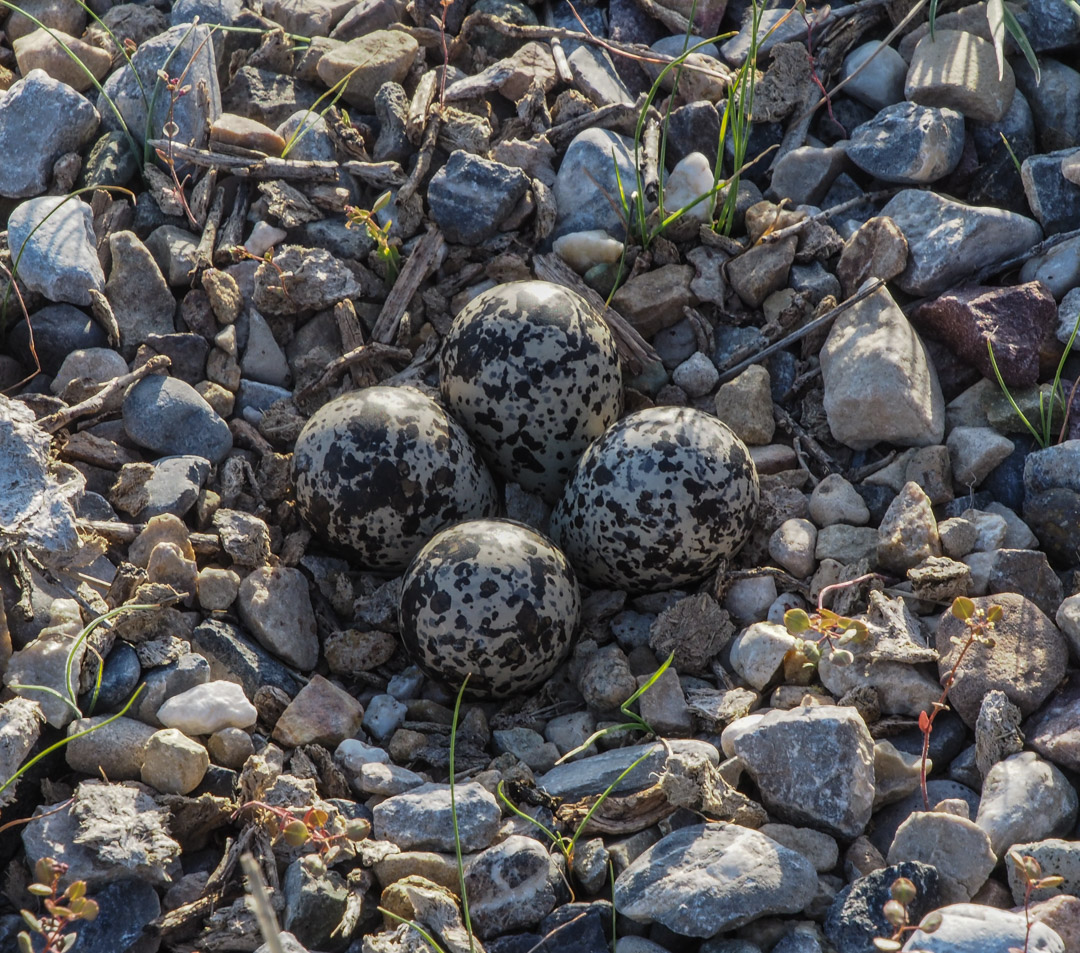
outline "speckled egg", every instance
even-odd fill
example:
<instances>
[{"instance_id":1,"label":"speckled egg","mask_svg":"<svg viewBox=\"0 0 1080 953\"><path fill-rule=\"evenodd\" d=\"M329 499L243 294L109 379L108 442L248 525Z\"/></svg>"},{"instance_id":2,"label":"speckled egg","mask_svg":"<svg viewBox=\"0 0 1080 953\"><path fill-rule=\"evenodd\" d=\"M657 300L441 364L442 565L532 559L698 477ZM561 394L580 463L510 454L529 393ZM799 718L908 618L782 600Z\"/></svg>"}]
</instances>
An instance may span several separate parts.
<instances>
[{"instance_id":1,"label":"speckled egg","mask_svg":"<svg viewBox=\"0 0 1080 953\"><path fill-rule=\"evenodd\" d=\"M494 515L499 501L494 481L465 431L438 402L411 387L375 386L340 396L320 408L306 424L297 441L292 464L298 508L303 518L323 541L354 556L367 569L379 572L401 572L432 534L460 520Z\"/></svg>"},{"instance_id":2,"label":"speckled egg","mask_svg":"<svg viewBox=\"0 0 1080 953\"><path fill-rule=\"evenodd\" d=\"M551 675L570 649L580 610L580 596L574 573L566 557L547 539L529 527L513 521L500 519L462 522L439 533L417 554L403 579L400 602L401 634L407 650L426 674L456 687L470 674L469 693L499 699L532 688Z\"/></svg>"},{"instance_id":3,"label":"speckled egg","mask_svg":"<svg viewBox=\"0 0 1080 953\"><path fill-rule=\"evenodd\" d=\"M619 361L611 331L580 296L556 284L532 280L502 284L478 295L458 313L444 341L440 362L440 388L444 402L470 433L496 474L552 501L558 496L581 452L618 418L621 407L622 385Z\"/></svg>"},{"instance_id":4,"label":"speckled egg","mask_svg":"<svg viewBox=\"0 0 1080 953\"><path fill-rule=\"evenodd\" d=\"M636 412L620 420L584 452L551 516L551 532L582 578L592 585L638 592L663 590L701 580L741 547L753 528L759 497L758 475L747 448L726 425L710 414L686 407L657 407Z\"/></svg>"}]
</instances>

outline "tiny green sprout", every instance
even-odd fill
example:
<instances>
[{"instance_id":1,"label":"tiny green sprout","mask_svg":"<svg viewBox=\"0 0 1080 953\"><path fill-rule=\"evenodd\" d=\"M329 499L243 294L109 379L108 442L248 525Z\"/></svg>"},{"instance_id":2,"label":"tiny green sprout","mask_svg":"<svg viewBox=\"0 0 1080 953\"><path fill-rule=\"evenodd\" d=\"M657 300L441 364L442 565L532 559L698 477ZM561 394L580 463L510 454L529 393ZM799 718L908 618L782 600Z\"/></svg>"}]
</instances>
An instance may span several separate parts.
<instances>
[{"instance_id":1,"label":"tiny green sprout","mask_svg":"<svg viewBox=\"0 0 1080 953\"><path fill-rule=\"evenodd\" d=\"M310 838L310 833L306 824L302 820L296 819L285 824L281 832L283 838L290 847L299 847L304 845Z\"/></svg>"},{"instance_id":2,"label":"tiny green sprout","mask_svg":"<svg viewBox=\"0 0 1080 953\"><path fill-rule=\"evenodd\" d=\"M50 858L42 858L35 865L35 882L29 885L28 890L34 896L41 897L46 913L39 916L27 910L22 910L21 915L29 930L40 937L40 953L65 953L73 947L77 939L77 932L67 930L76 920L93 921L100 914L97 902L87 897L85 881L73 881L62 894L58 894L59 883L69 866ZM30 933L23 931L16 936L19 953L33 952L35 945Z\"/></svg>"},{"instance_id":3,"label":"tiny green sprout","mask_svg":"<svg viewBox=\"0 0 1080 953\"><path fill-rule=\"evenodd\" d=\"M904 906L910 904L917 897L917 888L911 879L900 877L891 885L890 894L893 900Z\"/></svg>"}]
</instances>

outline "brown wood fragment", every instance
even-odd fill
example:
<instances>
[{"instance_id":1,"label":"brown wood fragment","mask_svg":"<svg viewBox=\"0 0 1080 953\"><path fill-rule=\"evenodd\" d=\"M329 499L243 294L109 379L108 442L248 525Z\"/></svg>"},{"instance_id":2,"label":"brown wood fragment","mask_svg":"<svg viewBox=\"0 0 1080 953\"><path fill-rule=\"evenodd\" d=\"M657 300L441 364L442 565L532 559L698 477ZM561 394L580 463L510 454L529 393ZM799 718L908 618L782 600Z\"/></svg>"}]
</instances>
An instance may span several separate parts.
<instances>
[{"instance_id":1,"label":"brown wood fragment","mask_svg":"<svg viewBox=\"0 0 1080 953\"><path fill-rule=\"evenodd\" d=\"M385 301L372 333L373 342L389 344L395 340L401 319L413 296L438 265L439 256L445 244L442 234L436 228L429 228L426 234L418 241ZM438 124L433 122L428 129L436 128Z\"/></svg>"},{"instance_id":2,"label":"brown wood fragment","mask_svg":"<svg viewBox=\"0 0 1080 953\"><path fill-rule=\"evenodd\" d=\"M269 179L293 179L305 181L336 181L340 165L335 161L307 160L291 160L268 156L258 158L240 157L174 143L172 147L174 156L178 160L202 167L219 169L242 178ZM157 148L168 148L169 140L151 140L151 146Z\"/></svg>"},{"instance_id":3,"label":"brown wood fragment","mask_svg":"<svg viewBox=\"0 0 1080 953\"><path fill-rule=\"evenodd\" d=\"M87 463L107 470L119 470L124 464L142 462L139 454L112 441L85 431L70 434L61 451L62 458Z\"/></svg>"}]
</instances>

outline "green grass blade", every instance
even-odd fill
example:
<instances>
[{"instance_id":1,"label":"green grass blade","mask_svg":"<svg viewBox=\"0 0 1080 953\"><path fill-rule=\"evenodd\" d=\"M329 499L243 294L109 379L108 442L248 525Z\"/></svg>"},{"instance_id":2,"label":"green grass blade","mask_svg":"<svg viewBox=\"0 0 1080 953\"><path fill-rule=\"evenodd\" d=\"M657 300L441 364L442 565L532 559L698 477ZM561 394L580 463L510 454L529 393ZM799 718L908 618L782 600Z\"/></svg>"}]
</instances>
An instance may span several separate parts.
<instances>
[{"instance_id":1,"label":"green grass blade","mask_svg":"<svg viewBox=\"0 0 1080 953\"><path fill-rule=\"evenodd\" d=\"M607 787L590 809L582 820L571 839L570 853L582 835L588 823L599 808L606 800L620 783L626 777L652 754L652 745L648 750L633 762L617 776L615 780Z\"/></svg>"},{"instance_id":2,"label":"green grass blade","mask_svg":"<svg viewBox=\"0 0 1080 953\"><path fill-rule=\"evenodd\" d=\"M1005 28L1018 44L1034 74L1037 85L1041 81L1041 70L1035 53L1023 29L1010 9L1005 5L1003 17Z\"/></svg>"},{"instance_id":3,"label":"green grass blade","mask_svg":"<svg viewBox=\"0 0 1080 953\"><path fill-rule=\"evenodd\" d=\"M378 911L396 921L408 926L417 932L431 947L437 953L446 953L442 946L426 931L414 921L405 918L379 905Z\"/></svg>"},{"instance_id":4,"label":"green grass blade","mask_svg":"<svg viewBox=\"0 0 1080 953\"><path fill-rule=\"evenodd\" d=\"M122 605L96 617L84 627L74 641L67 655L65 670L65 685L69 693L72 706L75 707L76 697L72 680L74 656L78 648L98 626L129 611L161 608L159 604L131 604L129 605Z\"/></svg>"},{"instance_id":5,"label":"green grass blade","mask_svg":"<svg viewBox=\"0 0 1080 953\"><path fill-rule=\"evenodd\" d=\"M305 112L304 116L286 144L281 154L281 158L286 158L291 150L313 127L315 123L307 124L307 117L315 111L321 102L327 97L332 95L334 99L317 115L321 119L332 108L336 105L343 93L346 85L356 72L362 68L362 64L353 69L340 80L322 94L318 98Z\"/></svg>"},{"instance_id":6,"label":"green grass blade","mask_svg":"<svg viewBox=\"0 0 1080 953\"><path fill-rule=\"evenodd\" d=\"M627 708L648 691L656 682L668 669L672 664L674 657L674 651L672 651L667 658L655 672L630 696L626 699L620 707L621 711L628 716L635 717Z\"/></svg>"},{"instance_id":7,"label":"green grass blade","mask_svg":"<svg viewBox=\"0 0 1080 953\"><path fill-rule=\"evenodd\" d=\"M497 795L511 812L520 818L535 826L549 838L554 846L559 846L563 838L540 821L524 812L508 798L504 789L505 781L500 780L497 786Z\"/></svg>"},{"instance_id":8,"label":"green grass blade","mask_svg":"<svg viewBox=\"0 0 1080 953\"><path fill-rule=\"evenodd\" d=\"M1002 377L993 352L992 342L988 340L987 345L992 368L1000 388L1017 415L1031 433L1041 448L1046 449L1046 443L1021 410L1009 390Z\"/></svg>"}]
</instances>

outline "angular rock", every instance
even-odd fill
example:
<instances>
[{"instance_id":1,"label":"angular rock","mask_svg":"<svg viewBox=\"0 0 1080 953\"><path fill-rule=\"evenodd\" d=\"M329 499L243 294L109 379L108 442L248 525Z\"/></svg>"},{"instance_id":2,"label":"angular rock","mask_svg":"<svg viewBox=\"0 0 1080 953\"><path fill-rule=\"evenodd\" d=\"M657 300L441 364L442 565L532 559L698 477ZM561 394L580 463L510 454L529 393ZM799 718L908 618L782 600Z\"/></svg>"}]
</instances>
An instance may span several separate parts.
<instances>
[{"instance_id":1,"label":"angular rock","mask_svg":"<svg viewBox=\"0 0 1080 953\"><path fill-rule=\"evenodd\" d=\"M42 197L21 203L10 214L8 220L8 245L19 259L18 276L31 289L39 292L51 301L87 306L92 303L91 291L103 292L105 285L105 277L97 256L91 207L75 197L63 197Z\"/></svg>"},{"instance_id":2,"label":"angular rock","mask_svg":"<svg viewBox=\"0 0 1080 953\"><path fill-rule=\"evenodd\" d=\"M1080 176L1072 172L1073 179L1069 179L1069 171L1078 158L1075 149L1030 156L1021 165L1021 177L1028 204L1047 236L1072 230L1080 226L1080 186L1072 180Z\"/></svg>"},{"instance_id":3,"label":"angular rock","mask_svg":"<svg viewBox=\"0 0 1080 953\"><path fill-rule=\"evenodd\" d=\"M804 706L787 711L771 710L756 724L734 741L734 751L746 764L759 789L768 810L787 822L823 830L836 836L851 838L862 833L871 816L874 794L873 743L862 719L852 708L832 706ZM793 751L801 752L797 761L790 758Z\"/></svg>"},{"instance_id":4,"label":"angular rock","mask_svg":"<svg viewBox=\"0 0 1080 953\"><path fill-rule=\"evenodd\" d=\"M915 482L908 482L892 502L879 526L879 539L877 553L877 561L880 568L895 575L902 575L926 559L942 555L937 526L930 501L921 487Z\"/></svg>"},{"instance_id":5,"label":"angular rock","mask_svg":"<svg viewBox=\"0 0 1080 953\"><path fill-rule=\"evenodd\" d=\"M111 68L112 58L105 50L58 30L48 30L39 28L13 41L12 45L21 75L27 78L34 69L40 69L56 80L81 93L90 88L94 79L101 80ZM76 59L71 58L65 48L75 54Z\"/></svg>"},{"instance_id":6,"label":"angular rock","mask_svg":"<svg viewBox=\"0 0 1080 953\"><path fill-rule=\"evenodd\" d=\"M855 449L866 449L881 441L907 446L923 446L940 443L944 435L945 407L937 375L926 348L886 288L882 288L850 309L834 323L820 355L824 387L824 405L831 433L838 441Z\"/></svg>"},{"instance_id":7,"label":"angular rock","mask_svg":"<svg viewBox=\"0 0 1080 953\"><path fill-rule=\"evenodd\" d=\"M319 640L306 577L297 569L283 566L272 567L264 566L254 569L240 584L238 608L242 619L261 644L289 664L303 671L313 669L319 657Z\"/></svg>"},{"instance_id":8,"label":"angular rock","mask_svg":"<svg viewBox=\"0 0 1080 953\"><path fill-rule=\"evenodd\" d=\"M942 900L947 903L965 902L973 897L984 884L996 865L997 859L991 848L990 839L984 830L966 818L939 812L913 812L899 827L894 837L887 859L891 865L907 861L915 861L936 867L939 875Z\"/></svg>"},{"instance_id":9,"label":"angular rock","mask_svg":"<svg viewBox=\"0 0 1080 953\"><path fill-rule=\"evenodd\" d=\"M817 889L817 876L809 860L753 830L726 823L708 823L674 830L638 857L615 881L614 902L618 912L639 923L659 923L680 937L709 937L771 914L799 912L810 901Z\"/></svg>"},{"instance_id":10,"label":"angular rock","mask_svg":"<svg viewBox=\"0 0 1080 953\"><path fill-rule=\"evenodd\" d=\"M884 216L875 216L864 223L846 241L836 268L836 276L840 281L845 298L854 295L866 280L876 278L891 280L903 272L908 262L908 246L904 235L892 220Z\"/></svg>"},{"instance_id":11,"label":"angular rock","mask_svg":"<svg viewBox=\"0 0 1080 953\"><path fill-rule=\"evenodd\" d=\"M906 862L893 866L881 867L855 880L839 892L829 909L824 925L826 935L840 953L874 953L873 938L890 936L894 929L884 915L883 908L891 898L891 887L894 881L900 878L911 880L916 886L916 896L907 909L911 922L918 923L928 913L940 905L937 872L932 866L916 862Z\"/></svg>"},{"instance_id":12,"label":"angular rock","mask_svg":"<svg viewBox=\"0 0 1080 953\"><path fill-rule=\"evenodd\" d=\"M571 142L560 164L553 191L558 211L553 239L569 233L601 229L618 238L622 238L626 231L619 214L604 195L618 196L618 178L624 183L634 182L633 147L629 139L609 130L592 128L579 133Z\"/></svg>"},{"instance_id":13,"label":"angular rock","mask_svg":"<svg viewBox=\"0 0 1080 953\"><path fill-rule=\"evenodd\" d=\"M951 173L959 165L964 143L964 117L953 109L922 106L912 102L901 102L884 108L871 120L853 129L846 155L862 170L886 182L902 184L923 184L933 182Z\"/></svg>"},{"instance_id":14,"label":"angular rock","mask_svg":"<svg viewBox=\"0 0 1080 953\"><path fill-rule=\"evenodd\" d=\"M305 310L320 310L331 307L343 299L357 297L361 294L362 288L347 265L323 249L282 244L278 249L273 262L262 263L256 271L253 302L258 310L268 315L291 314Z\"/></svg>"},{"instance_id":15,"label":"angular rock","mask_svg":"<svg viewBox=\"0 0 1080 953\"><path fill-rule=\"evenodd\" d=\"M928 191L902 190L887 203L880 214L892 218L908 240L909 256L907 268L895 281L905 293L920 297L939 294L981 269L995 265L1027 250L1042 239L1042 230L1034 220L1011 212L965 205Z\"/></svg>"},{"instance_id":16,"label":"angular rock","mask_svg":"<svg viewBox=\"0 0 1080 953\"><path fill-rule=\"evenodd\" d=\"M402 83L414 61L419 48L417 42L409 34L397 31L378 30L328 50L319 60L317 68L319 77L331 88L356 69L344 87L343 100L369 114L375 111L375 95L385 82Z\"/></svg>"},{"instance_id":17,"label":"angular rock","mask_svg":"<svg viewBox=\"0 0 1080 953\"><path fill-rule=\"evenodd\" d=\"M117 321L122 349L130 355L153 334L169 335L175 331L174 320L176 301L152 255L133 231L117 231L109 235L109 246L112 259L112 268L105 292Z\"/></svg>"},{"instance_id":18,"label":"angular rock","mask_svg":"<svg viewBox=\"0 0 1080 953\"><path fill-rule=\"evenodd\" d=\"M320 675L314 675L280 715L272 736L279 744L290 747L308 744L319 744L325 747L333 747L356 734L362 724L363 708L354 697Z\"/></svg>"},{"instance_id":19,"label":"angular rock","mask_svg":"<svg viewBox=\"0 0 1080 953\"><path fill-rule=\"evenodd\" d=\"M1003 613L992 634L995 643L992 649L977 643L965 654L949 696L950 705L970 727L974 725L984 694L993 689L1002 690L1026 717L1038 709L1061 680L1068 657L1067 642L1060 630L1032 601L1017 593L1002 593L973 599L977 608L987 609L995 604L1001 607ZM941 617L935 635L935 645L940 654L939 671L942 677L951 670L961 647L954 641L966 642L967 630L963 623L948 612Z\"/></svg>"},{"instance_id":20,"label":"angular rock","mask_svg":"<svg viewBox=\"0 0 1080 953\"><path fill-rule=\"evenodd\" d=\"M629 321L647 339L663 329L673 326L684 318L683 307L697 304L697 298L689 288L694 277L693 267L686 265L668 264L633 277L618 289L612 299L612 306Z\"/></svg>"},{"instance_id":21,"label":"angular rock","mask_svg":"<svg viewBox=\"0 0 1080 953\"><path fill-rule=\"evenodd\" d=\"M842 64L841 77L846 81L845 92L876 112L905 99L905 81L909 65L894 47L871 41L859 45L846 55Z\"/></svg>"},{"instance_id":22,"label":"angular rock","mask_svg":"<svg viewBox=\"0 0 1080 953\"><path fill-rule=\"evenodd\" d=\"M493 236L502 222L513 211L528 189L530 181L522 171L468 153L460 149L453 152L445 165L432 177L428 190L428 200L433 221L442 229L450 241L463 244L477 244Z\"/></svg>"}]
</instances>

